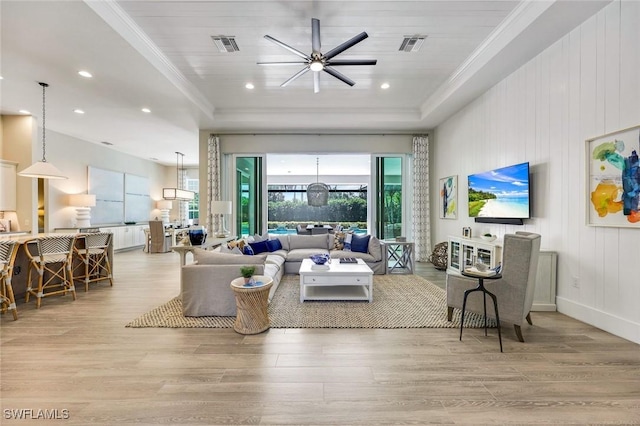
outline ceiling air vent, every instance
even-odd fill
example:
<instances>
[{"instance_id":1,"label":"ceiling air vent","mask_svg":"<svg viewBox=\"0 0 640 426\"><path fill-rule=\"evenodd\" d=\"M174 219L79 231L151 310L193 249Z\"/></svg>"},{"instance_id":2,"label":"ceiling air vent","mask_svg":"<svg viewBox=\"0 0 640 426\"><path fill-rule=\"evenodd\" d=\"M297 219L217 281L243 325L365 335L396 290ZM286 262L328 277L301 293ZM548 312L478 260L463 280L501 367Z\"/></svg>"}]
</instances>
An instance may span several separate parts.
<instances>
[{"instance_id":1,"label":"ceiling air vent","mask_svg":"<svg viewBox=\"0 0 640 426\"><path fill-rule=\"evenodd\" d=\"M427 36L425 35L415 35L413 36L405 36L398 51L411 52L418 52Z\"/></svg>"},{"instance_id":2,"label":"ceiling air vent","mask_svg":"<svg viewBox=\"0 0 640 426\"><path fill-rule=\"evenodd\" d=\"M219 35L221 36L211 36L211 37L219 51L225 53L236 52L240 50L235 40L234 36L225 36Z\"/></svg>"}]
</instances>

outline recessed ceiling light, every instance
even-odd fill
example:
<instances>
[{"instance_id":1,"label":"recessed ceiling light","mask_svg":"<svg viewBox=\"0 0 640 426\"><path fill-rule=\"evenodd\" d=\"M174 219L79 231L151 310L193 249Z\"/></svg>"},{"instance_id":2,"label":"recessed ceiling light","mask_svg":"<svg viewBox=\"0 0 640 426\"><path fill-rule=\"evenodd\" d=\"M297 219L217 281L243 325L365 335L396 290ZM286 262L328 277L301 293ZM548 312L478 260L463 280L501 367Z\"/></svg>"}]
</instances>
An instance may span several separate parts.
<instances>
[{"instance_id":1,"label":"recessed ceiling light","mask_svg":"<svg viewBox=\"0 0 640 426\"><path fill-rule=\"evenodd\" d=\"M83 77L87 78L91 78L93 77L91 73L87 71L84 70L80 70L79 72L78 70L78 74Z\"/></svg>"},{"instance_id":2,"label":"recessed ceiling light","mask_svg":"<svg viewBox=\"0 0 640 426\"><path fill-rule=\"evenodd\" d=\"M84 114L85 112L83 110L79 109L74 109L73 112L79 114Z\"/></svg>"},{"instance_id":3,"label":"recessed ceiling light","mask_svg":"<svg viewBox=\"0 0 640 426\"><path fill-rule=\"evenodd\" d=\"M19 113L24 114L32 114L29 111L21 109L20 111L19 109Z\"/></svg>"},{"instance_id":4,"label":"recessed ceiling light","mask_svg":"<svg viewBox=\"0 0 640 426\"><path fill-rule=\"evenodd\" d=\"M3 78L4 77L0 76L0 80L3 80Z\"/></svg>"},{"instance_id":5,"label":"recessed ceiling light","mask_svg":"<svg viewBox=\"0 0 640 426\"><path fill-rule=\"evenodd\" d=\"M387 82L383 83L382 83L380 87L382 88L380 89L388 89L390 87L389 83L385 83Z\"/></svg>"},{"instance_id":6,"label":"recessed ceiling light","mask_svg":"<svg viewBox=\"0 0 640 426\"><path fill-rule=\"evenodd\" d=\"M154 157L150 157L150 160L154 161L158 161L158 158Z\"/></svg>"},{"instance_id":7,"label":"recessed ceiling light","mask_svg":"<svg viewBox=\"0 0 640 426\"><path fill-rule=\"evenodd\" d=\"M251 83L246 83L245 86L245 88L250 89L250 90L255 88L255 86Z\"/></svg>"},{"instance_id":8,"label":"recessed ceiling light","mask_svg":"<svg viewBox=\"0 0 640 426\"><path fill-rule=\"evenodd\" d=\"M145 113L149 113L152 111L148 108L142 108L141 111Z\"/></svg>"}]
</instances>

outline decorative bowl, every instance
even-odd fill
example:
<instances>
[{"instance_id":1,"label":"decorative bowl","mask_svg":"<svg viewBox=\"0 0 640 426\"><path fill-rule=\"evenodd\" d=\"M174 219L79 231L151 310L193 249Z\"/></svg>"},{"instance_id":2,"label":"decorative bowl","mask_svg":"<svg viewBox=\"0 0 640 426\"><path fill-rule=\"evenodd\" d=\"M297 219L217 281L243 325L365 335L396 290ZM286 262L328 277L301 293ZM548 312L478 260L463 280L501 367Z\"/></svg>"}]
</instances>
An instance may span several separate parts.
<instances>
[{"instance_id":1,"label":"decorative bowl","mask_svg":"<svg viewBox=\"0 0 640 426\"><path fill-rule=\"evenodd\" d=\"M488 242L494 241L497 237L494 235L487 236L485 235L481 235L481 238L486 241L490 241Z\"/></svg>"},{"instance_id":2,"label":"decorative bowl","mask_svg":"<svg viewBox=\"0 0 640 426\"><path fill-rule=\"evenodd\" d=\"M309 256L312 261L317 265L324 265L329 259L329 255L325 254L315 254Z\"/></svg>"}]
</instances>

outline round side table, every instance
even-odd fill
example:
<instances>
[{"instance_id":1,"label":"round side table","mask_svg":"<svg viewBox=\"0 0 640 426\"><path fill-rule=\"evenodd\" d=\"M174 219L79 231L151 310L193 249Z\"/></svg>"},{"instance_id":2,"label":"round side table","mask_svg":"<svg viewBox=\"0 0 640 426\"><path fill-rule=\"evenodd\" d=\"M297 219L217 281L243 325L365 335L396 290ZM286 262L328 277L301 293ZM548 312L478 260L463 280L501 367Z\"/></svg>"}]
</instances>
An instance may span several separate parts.
<instances>
[{"instance_id":1,"label":"round side table","mask_svg":"<svg viewBox=\"0 0 640 426\"><path fill-rule=\"evenodd\" d=\"M242 277L232 280L230 287L234 291L237 308L236 320L233 327L235 331L241 334L257 334L267 330L270 326L270 322L267 311L269 291L273 284L273 280L267 276L256 275L254 278L256 282L261 282L261 285L246 287Z\"/></svg>"}]
</instances>

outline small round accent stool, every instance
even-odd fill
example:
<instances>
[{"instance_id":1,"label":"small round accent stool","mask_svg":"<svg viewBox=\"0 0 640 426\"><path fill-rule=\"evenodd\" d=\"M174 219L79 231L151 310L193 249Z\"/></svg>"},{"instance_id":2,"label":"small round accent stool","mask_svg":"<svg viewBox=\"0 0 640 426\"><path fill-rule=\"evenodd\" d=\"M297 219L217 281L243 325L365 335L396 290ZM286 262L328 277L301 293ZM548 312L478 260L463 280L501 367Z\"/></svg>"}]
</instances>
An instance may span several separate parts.
<instances>
[{"instance_id":1,"label":"small round accent stool","mask_svg":"<svg viewBox=\"0 0 640 426\"><path fill-rule=\"evenodd\" d=\"M256 275L254 278L256 282L262 282L263 284L259 286L245 287L244 278L240 277L235 279L231 282L231 289L234 291L237 309L236 319L233 327L236 332L242 334L258 334L270 328L270 322L267 311L269 291L273 284L272 278L265 276Z\"/></svg>"}]
</instances>

